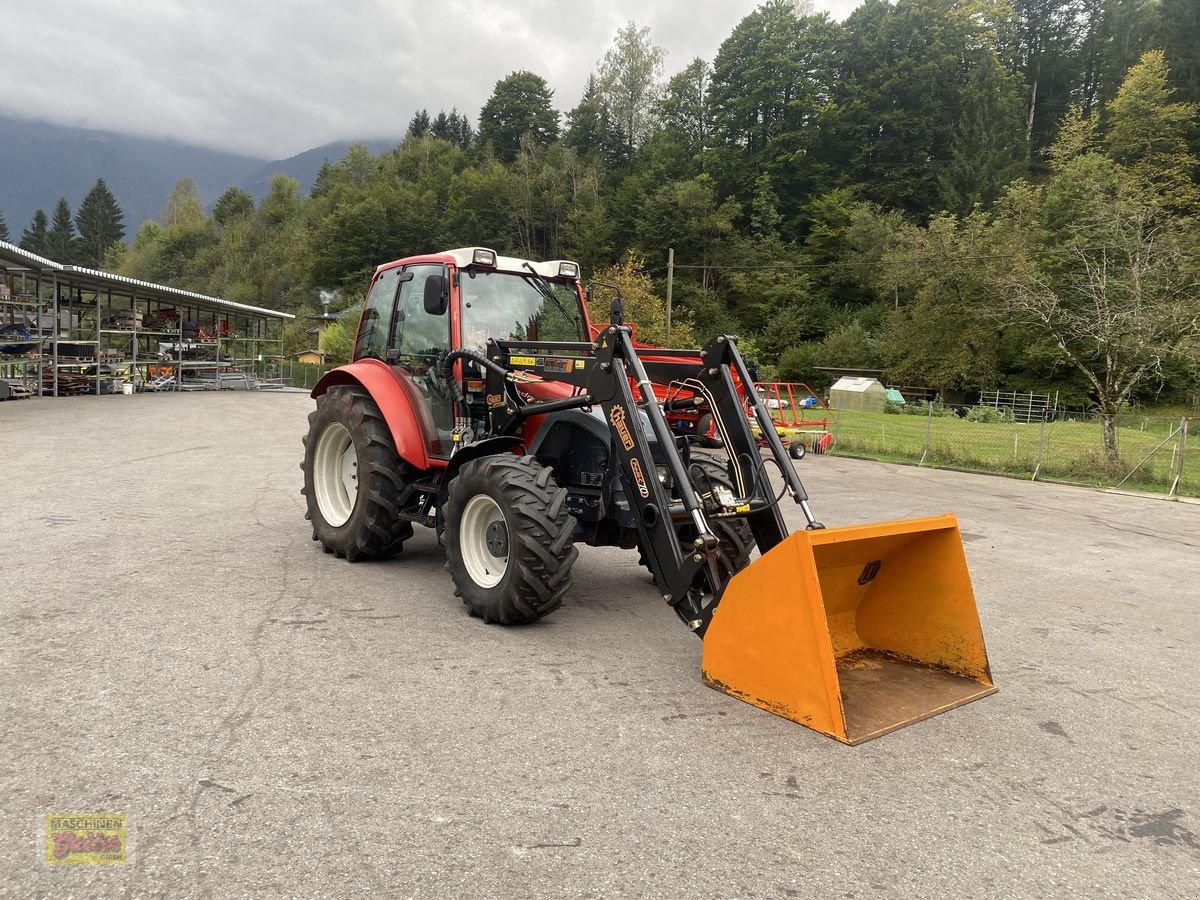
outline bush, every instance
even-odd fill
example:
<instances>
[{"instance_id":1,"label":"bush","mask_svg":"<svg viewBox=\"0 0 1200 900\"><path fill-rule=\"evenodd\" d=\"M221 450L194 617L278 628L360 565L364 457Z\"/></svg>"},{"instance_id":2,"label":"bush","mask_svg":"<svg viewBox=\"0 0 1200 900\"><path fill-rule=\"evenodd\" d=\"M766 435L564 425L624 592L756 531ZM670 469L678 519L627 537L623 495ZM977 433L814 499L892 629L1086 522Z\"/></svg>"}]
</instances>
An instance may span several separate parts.
<instances>
[{"instance_id":1,"label":"bush","mask_svg":"<svg viewBox=\"0 0 1200 900\"><path fill-rule=\"evenodd\" d=\"M941 400L936 400L931 403L927 401L918 401L901 405L889 404L884 408L884 413L919 416L950 417L958 415L954 408L946 406Z\"/></svg>"},{"instance_id":2,"label":"bush","mask_svg":"<svg viewBox=\"0 0 1200 900\"><path fill-rule=\"evenodd\" d=\"M983 405L977 405L968 409L965 417L967 421L977 423L994 424L1012 422L1013 418L1011 411L1007 409Z\"/></svg>"}]
</instances>

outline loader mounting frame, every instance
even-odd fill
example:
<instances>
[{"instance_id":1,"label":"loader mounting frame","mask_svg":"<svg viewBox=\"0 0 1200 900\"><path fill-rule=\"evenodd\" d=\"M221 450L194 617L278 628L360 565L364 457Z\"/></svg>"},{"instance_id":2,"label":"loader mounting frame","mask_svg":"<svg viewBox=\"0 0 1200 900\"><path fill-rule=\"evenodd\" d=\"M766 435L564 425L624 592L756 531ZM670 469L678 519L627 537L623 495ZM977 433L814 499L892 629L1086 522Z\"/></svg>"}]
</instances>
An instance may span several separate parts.
<instances>
[{"instance_id":1,"label":"loader mounting frame","mask_svg":"<svg viewBox=\"0 0 1200 900\"><path fill-rule=\"evenodd\" d=\"M512 436L528 417L599 406L611 430L611 445L620 466L625 495L633 507L641 547L663 597L694 633L703 638L730 577L718 564L718 540L708 522L711 517L745 518L764 554L789 536L769 479L736 384L753 385L734 336L718 335L698 351L654 349L640 357L627 326L611 325L602 330L594 343L488 341L485 372L490 436ZM673 434L653 390L654 383L678 385L710 407L730 458L735 495L731 496L695 484L689 472L690 441ZM766 445L784 479L784 493L801 506L810 530L823 528L810 511L807 494L771 424L770 415L752 388L743 393L767 439ZM525 379L563 382L576 388L572 397L542 402L525 402L519 387ZM672 497L660 476L641 422L644 413L677 496ZM691 523L697 536L688 543L680 541L675 525Z\"/></svg>"}]
</instances>

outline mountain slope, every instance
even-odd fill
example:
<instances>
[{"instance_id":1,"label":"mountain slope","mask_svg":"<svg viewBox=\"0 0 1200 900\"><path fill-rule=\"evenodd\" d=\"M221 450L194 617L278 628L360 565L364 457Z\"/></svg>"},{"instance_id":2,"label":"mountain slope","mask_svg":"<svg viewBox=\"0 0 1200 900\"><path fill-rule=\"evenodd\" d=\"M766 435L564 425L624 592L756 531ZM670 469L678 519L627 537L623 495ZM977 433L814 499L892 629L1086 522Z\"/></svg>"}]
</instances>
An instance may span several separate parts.
<instances>
[{"instance_id":1,"label":"mountain slope","mask_svg":"<svg viewBox=\"0 0 1200 900\"><path fill-rule=\"evenodd\" d=\"M98 178L104 178L125 214L127 237L131 237L143 220L157 217L174 182L183 175L194 178L202 200L208 205L228 187L237 184L265 163L261 159L165 141L0 116L0 209L16 242L38 207L50 212L59 196L65 196L73 212Z\"/></svg>"},{"instance_id":2,"label":"mountain slope","mask_svg":"<svg viewBox=\"0 0 1200 900\"><path fill-rule=\"evenodd\" d=\"M286 159L271 161L162 140L0 116L0 209L15 244L39 207L50 215L59 196L65 196L73 213L99 177L105 180L123 211L128 241L143 221L158 217L172 186L180 177L193 177L203 203L208 207L230 186L241 186L260 200L265 194L272 174L283 173L299 181L301 193L307 195L324 160L336 163L354 142L342 140L311 149ZM381 155L399 144L399 140L364 141L372 155Z\"/></svg>"},{"instance_id":3,"label":"mountain slope","mask_svg":"<svg viewBox=\"0 0 1200 900\"><path fill-rule=\"evenodd\" d=\"M342 158L353 143L365 143L371 155L378 156L390 151L398 144L400 140L354 141L335 142L305 151L287 159L269 162L259 167L242 179L239 185L254 195L257 200L265 195L271 177L278 172L294 178L299 182L301 193L308 194L323 162L327 159L331 164Z\"/></svg>"}]
</instances>

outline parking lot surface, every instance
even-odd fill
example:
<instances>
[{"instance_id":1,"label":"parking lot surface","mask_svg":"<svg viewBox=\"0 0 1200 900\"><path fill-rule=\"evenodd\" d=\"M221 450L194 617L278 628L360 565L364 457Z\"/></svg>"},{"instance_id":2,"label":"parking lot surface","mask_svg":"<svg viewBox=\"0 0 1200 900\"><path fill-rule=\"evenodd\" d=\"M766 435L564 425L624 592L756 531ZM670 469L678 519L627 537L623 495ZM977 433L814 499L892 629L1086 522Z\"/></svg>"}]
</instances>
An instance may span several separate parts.
<instances>
[{"instance_id":1,"label":"parking lot surface","mask_svg":"<svg viewBox=\"0 0 1200 900\"><path fill-rule=\"evenodd\" d=\"M0 405L0 896L13 897L175 896L622 897L1197 897L1200 884L1200 506L973 475L811 455L797 464L819 516L830 526L955 511L960 520L998 694L852 749L702 686L699 643L662 603L632 551L582 549L565 606L535 626L505 629L470 618L456 598L433 533L421 530L395 561L354 565L322 553L305 522L299 463L310 400L305 394L225 394L45 399ZM133 839L126 865L46 865L37 830L47 813L124 813Z\"/></svg>"}]
</instances>

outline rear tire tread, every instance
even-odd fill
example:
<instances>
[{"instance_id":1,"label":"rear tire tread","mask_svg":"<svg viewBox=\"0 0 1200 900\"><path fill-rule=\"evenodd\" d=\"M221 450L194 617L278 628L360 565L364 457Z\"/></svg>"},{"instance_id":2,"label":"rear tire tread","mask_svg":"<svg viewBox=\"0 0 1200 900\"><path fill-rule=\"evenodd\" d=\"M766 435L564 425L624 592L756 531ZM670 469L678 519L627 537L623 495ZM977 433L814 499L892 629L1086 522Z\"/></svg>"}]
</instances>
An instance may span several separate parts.
<instances>
[{"instance_id":1,"label":"rear tire tread","mask_svg":"<svg viewBox=\"0 0 1200 900\"><path fill-rule=\"evenodd\" d=\"M406 486L407 464L399 458L387 424L367 390L357 386L337 385L317 399L317 409L309 414L309 433L304 436L305 457L300 466L305 473L305 485L301 492L307 498L307 516L313 523L313 540L319 541L326 552L353 562L388 559L401 552L404 542L413 535L412 523L398 518L402 494ZM334 416L351 432L359 460L359 489L354 509L349 520L340 527L329 526L322 517L312 490L312 460L309 450L310 438L325 416Z\"/></svg>"}]
</instances>

